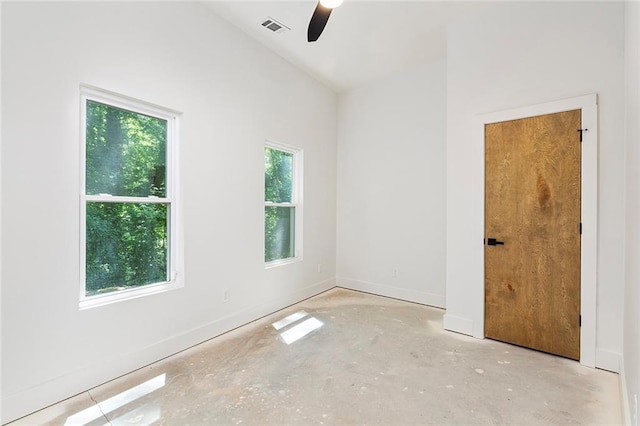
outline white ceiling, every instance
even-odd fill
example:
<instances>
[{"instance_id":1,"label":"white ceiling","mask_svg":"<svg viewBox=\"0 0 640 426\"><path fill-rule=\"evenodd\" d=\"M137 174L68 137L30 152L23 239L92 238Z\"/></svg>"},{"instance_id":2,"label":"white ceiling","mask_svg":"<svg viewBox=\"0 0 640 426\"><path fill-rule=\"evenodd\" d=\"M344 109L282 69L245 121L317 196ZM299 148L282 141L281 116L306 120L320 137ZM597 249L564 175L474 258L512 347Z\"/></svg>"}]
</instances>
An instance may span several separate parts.
<instances>
[{"instance_id":1,"label":"white ceiling","mask_svg":"<svg viewBox=\"0 0 640 426\"><path fill-rule=\"evenodd\" d=\"M204 1L213 11L290 62L338 92L360 86L398 71L444 57L446 53L446 27L451 20L463 14L471 13L481 7L481 3L429 1L401 1L345 0L342 6L334 10L320 39L314 43L307 43L306 36L308 23L316 5L316 0L278 1L253 1L231 0L227 1ZM278 34L259 25L267 15L292 29Z\"/></svg>"}]
</instances>

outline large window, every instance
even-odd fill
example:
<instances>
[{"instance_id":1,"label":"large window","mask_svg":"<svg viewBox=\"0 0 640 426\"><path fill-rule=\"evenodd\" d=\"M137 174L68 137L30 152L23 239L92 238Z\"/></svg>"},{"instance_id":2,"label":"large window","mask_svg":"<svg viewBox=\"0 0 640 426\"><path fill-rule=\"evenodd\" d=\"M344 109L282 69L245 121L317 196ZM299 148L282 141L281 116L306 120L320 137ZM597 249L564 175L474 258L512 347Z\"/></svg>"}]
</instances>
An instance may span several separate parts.
<instances>
[{"instance_id":1,"label":"large window","mask_svg":"<svg viewBox=\"0 0 640 426\"><path fill-rule=\"evenodd\" d=\"M296 148L267 141L265 148L265 261L268 267L301 259L302 255L302 189L302 151Z\"/></svg>"},{"instance_id":2,"label":"large window","mask_svg":"<svg viewBox=\"0 0 640 426\"><path fill-rule=\"evenodd\" d=\"M176 216L174 151L176 143L176 114L171 111L101 91L82 88L83 148L83 192L81 197L82 271L81 308L167 289L176 281Z\"/></svg>"}]
</instances>

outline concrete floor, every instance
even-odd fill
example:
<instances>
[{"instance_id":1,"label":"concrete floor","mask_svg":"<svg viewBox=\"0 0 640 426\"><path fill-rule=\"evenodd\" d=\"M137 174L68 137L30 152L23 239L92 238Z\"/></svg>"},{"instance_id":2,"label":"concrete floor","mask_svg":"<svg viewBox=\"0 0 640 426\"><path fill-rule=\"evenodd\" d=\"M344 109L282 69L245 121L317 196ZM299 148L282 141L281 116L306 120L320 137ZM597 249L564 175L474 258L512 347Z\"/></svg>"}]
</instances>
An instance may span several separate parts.
<instances>
[{"instance_id":1,"label":"concrete floor","mask_svg":"<svg viewBox=\"0 0 640 426\"><path fill-rule=\"evenodd\" d=\"M490 340L480 340L444 331L442 327L443 310L341 289L334 289L183 352L17 421L11 425L56 424L131 425L300 424L504 424L509 425L622 424L618 375L582 366L576 362ZM291 324L276 323L296 313L290 318Z\"/></svg>"}]
</instances>

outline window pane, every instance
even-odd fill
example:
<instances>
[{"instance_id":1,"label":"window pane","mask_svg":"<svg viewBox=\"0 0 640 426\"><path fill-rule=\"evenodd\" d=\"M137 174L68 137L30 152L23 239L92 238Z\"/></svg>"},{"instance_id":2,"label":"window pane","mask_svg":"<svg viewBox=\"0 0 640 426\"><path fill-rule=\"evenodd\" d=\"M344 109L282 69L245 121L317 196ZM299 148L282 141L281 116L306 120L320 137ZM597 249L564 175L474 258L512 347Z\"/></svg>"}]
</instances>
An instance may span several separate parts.
<instances>
[{"instance_id":1,"label":"window pane","mask_svg":"<svg viewBox=\"0 0 640 426\"><path fill-rule=\"evenodd\" d=\"M152 196L165 197L167 124L166 120L148 116L87 100L86 113L86 194L93 195L104 193L119 196Z\"/></svg>"},{"instance_id":2,"label":"window pane","mask_svg":"<svg viewBox=\"0 0 640 426\"><path fill-rule=\"evenodd\" d=\"M265 201L280 203L287 202L292 202L293 164L293 154L266 147L265 150Z\"/></svg>"},{"instance_id":3,"label":"window pane","mask_svg":"<svg viewBox=\"0 0 640 426\"><path fill-rule=\"evenodd\" d=\"M294 257L295 253L294 235L295 221L295 207L265 207L265 262Z\"/></svg>"},{"instance_id":4,"label":"window pane","mask_svg":"<svg viewBox=\"0 0 640 426\"><path fill-rule=\"evenodd\" d=\"M167 237L168 225L168 204L136 203L110 203L88 202L86 206L86 295L89 296L117 291L150 284L168 281L168 241Z\"/></svg>"}]
</instances>

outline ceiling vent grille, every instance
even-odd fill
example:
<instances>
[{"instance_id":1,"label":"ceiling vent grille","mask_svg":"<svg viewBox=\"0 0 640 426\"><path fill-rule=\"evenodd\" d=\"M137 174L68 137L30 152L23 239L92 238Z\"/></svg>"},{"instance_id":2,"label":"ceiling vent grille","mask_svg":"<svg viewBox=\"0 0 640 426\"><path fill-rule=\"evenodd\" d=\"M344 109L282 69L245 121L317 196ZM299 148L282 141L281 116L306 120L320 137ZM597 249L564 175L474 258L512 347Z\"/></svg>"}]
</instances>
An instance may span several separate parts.
<instances>
[{"instance_id":1,"label":"ceiling vent grille","mask_svg":"<svg viewBox=\"0 0 640 426\"><path fill-rule=\"evenodd\" d=\"M275 33L281 33L291 29L290 28L270 17L267 17L262 20L261 19L260 25L271 31Z\"/></svg>"}]
</instances>

